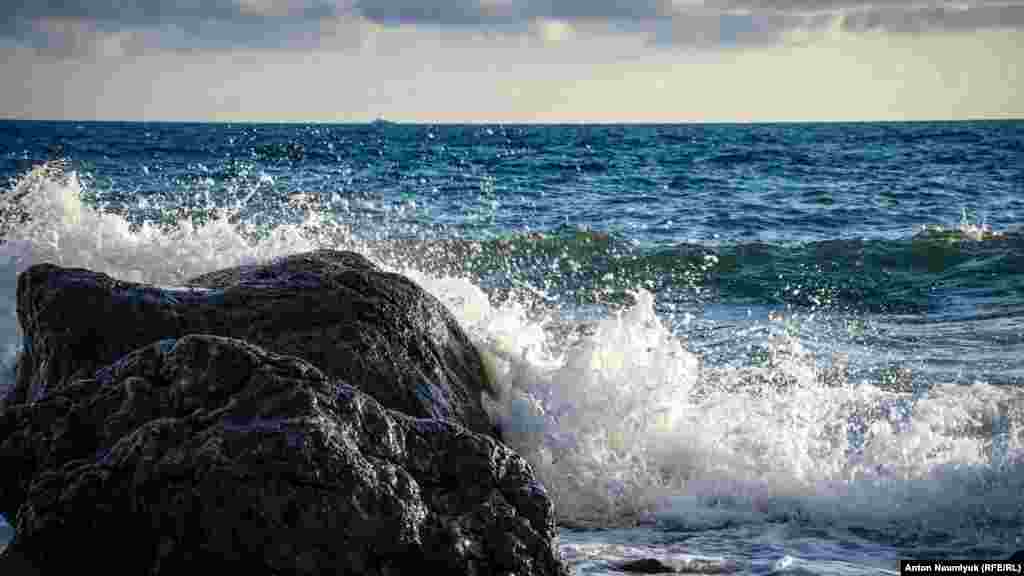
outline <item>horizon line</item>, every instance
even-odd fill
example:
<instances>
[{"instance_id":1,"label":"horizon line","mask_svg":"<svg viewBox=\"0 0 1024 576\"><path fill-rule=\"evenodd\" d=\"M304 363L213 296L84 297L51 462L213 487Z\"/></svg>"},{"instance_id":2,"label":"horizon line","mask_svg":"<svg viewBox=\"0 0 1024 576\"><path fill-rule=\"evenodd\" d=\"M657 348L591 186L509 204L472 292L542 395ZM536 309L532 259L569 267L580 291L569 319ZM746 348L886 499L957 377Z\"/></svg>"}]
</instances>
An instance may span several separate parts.
<instances>
[{"instance_id":1,"label":"horizon line","mask_svg":"<svg viewBox=\"0 0 1024 576\"><path fill-rule=\"evenodd\" d=\"M448 126L498 125L519 126L612 126L625 125L650 126L681 125L746 125L769 124L858 124L881 123L945 123L968 122L1005 122L1024 121L1024 116L984 116L960 118L908 119L873 119L799 120L795 119L735 120L599 120L565 120L543 121L518 120L514 121L486 120L441 121L433 120L394 120L384 117L378 117L366 120L300 120L294 119L272 120L176 119L108 119L86 118L42 118L7 116L0 116L0 122L81 123L181 124L264 125L338 125L365 126L369 125Z\"/></svg>"}]
</instances>

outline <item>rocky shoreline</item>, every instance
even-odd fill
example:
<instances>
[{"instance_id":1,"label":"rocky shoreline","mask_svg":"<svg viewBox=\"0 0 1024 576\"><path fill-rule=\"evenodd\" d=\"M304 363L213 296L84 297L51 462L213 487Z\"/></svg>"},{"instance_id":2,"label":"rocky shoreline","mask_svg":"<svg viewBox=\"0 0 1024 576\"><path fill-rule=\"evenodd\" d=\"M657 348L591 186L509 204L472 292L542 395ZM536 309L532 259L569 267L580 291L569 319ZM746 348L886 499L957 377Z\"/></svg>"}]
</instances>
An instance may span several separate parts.
<instances>
[{"instance_id":1,"label":"rocky shoreline","mask_svg":"<svg viewBox=\"0 0 1024 576\"><path fill-rule=\"evenodd\" d=\"M16 536L0 561L49 573L69 556L82 565L115 565L124 573L177 574L195 565L282 574L400 574L435 570L447 574L567 574L556 547L553 504L526 461L503 443L485 408L485 396L494 394L478 352L444 306L406 277L381 271L357 253L323 250L203 275L173 289L123 282L91 271L40 264L18 278L18 317L26 338L15 382L0 412L0 512L14 525ZM111 542L135 542L111 551Z\"/></svg>"}]
</instances>

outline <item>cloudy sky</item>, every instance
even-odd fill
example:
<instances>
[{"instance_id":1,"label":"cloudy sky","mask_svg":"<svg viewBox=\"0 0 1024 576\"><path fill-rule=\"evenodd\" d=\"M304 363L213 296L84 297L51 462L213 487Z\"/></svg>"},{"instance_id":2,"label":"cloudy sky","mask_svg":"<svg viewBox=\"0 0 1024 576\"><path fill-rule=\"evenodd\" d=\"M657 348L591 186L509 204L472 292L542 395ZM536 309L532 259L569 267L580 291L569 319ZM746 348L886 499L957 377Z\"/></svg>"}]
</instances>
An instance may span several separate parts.
<instances>
[{"instance_id":1,"label":"cloudy sky","mask_svg":"<svg viewBox=\"0 0 1024 576\"><path fill-rule=\"evenodd\" d=\"M419 122L642 122L1024 118L1024 0L538 0L2 0L0 7L0 118L262 121L367 121L376 117Z\"/></svg>"}]
</instances>

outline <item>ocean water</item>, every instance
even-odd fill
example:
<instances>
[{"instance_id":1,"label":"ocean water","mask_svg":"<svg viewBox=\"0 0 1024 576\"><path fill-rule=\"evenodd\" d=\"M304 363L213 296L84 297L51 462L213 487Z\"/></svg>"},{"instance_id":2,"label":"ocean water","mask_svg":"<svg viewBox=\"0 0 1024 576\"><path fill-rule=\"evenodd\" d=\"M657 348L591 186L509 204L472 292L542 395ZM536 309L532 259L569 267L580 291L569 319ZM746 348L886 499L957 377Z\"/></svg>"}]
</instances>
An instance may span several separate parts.
<instances>
[{"instance_id":1,"label":"ocean water","mask_svg":"<svg viewBox=\"0 0 1024 576\"><path fill-rule=\"evenodd\" d=\"M624 559L657 558L685 573L891 575L902 558L1004 558L1024 545L1024 228L1024 122L606 126L158 124L0 121L0 366L6 386L21 340L15 314L16 273L39 261L91 268L127 280L173 285L206 271L322 247L358 250L388 269L407 273L446 303L478 344L504 394L489 407L512 445L532 463L556 502L562 551L576 574L613 574Z\"/></svg>"}]
</instances>

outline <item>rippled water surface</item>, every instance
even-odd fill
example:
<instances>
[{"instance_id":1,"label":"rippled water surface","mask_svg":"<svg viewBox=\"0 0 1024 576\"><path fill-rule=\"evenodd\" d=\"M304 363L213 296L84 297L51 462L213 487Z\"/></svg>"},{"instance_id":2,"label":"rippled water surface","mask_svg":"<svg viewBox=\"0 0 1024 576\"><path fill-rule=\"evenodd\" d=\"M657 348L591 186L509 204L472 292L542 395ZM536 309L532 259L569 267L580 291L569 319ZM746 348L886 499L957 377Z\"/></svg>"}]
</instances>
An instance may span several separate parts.
<instances>
[{"instance_id":1,"label":"rippled water surface","mask_svg":"<svg viewBox=\"0 0 1024 576\"><path fill-rule=\"evenodd\" d=\"M362 251L385 267L407 273L444 301L474 338L505 393L493 409L513 446L529 459L556 501L563 552L578 574L614 574L624 561L654 557L678 572L754 574L893 574L900 558L1002 558L1024 547L1024 128L1024 122L621 126L272 125L2 122L0 126L0 234L0 343L8 371L21 343L15 315L15 274L42 260L97 269L119 278L171 285L209 270L325 246Z\"/></svg>"}]
</instances>

